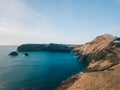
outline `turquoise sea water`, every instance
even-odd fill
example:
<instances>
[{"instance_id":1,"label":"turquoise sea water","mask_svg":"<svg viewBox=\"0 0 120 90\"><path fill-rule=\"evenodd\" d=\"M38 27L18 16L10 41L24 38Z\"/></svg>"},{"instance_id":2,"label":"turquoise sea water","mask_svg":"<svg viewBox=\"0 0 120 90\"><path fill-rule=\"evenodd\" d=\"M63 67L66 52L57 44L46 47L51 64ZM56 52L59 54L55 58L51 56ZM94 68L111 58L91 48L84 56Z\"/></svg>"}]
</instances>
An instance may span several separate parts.
<instances>
[{"instance_id":1,"label":"turquoise sea water","mask_svg":"<svg viewBox=\"0 0 120 90\"><path fill-rule=\"evenodd\" d=\"M81 71L85 68L86 64L78 61L76 58L73 57L76 56L72 53L56 52L29 52L29 56L27 57L25 57L23 53L20 53L19 56L15 57L8 56L8 54L12 51L16 50L16 47L18 46L0 46L0 90L53 90L60 85L61 82L71 76Z\"/></svg>"}]
</instances>

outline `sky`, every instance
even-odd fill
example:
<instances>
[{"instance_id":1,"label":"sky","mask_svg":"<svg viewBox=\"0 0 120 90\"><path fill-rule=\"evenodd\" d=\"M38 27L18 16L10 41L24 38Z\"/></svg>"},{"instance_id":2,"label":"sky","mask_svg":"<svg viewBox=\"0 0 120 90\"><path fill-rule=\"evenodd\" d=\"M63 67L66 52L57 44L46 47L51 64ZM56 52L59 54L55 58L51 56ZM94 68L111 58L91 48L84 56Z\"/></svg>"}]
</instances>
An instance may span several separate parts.
<instances>
[{"instance_id":1,"label":"sky","mask_svg":"<svg viewBox=\"0 0 120 90\"><path fill-rule=\"evenodd\" d=\"M18 45L26 43L59 43L76 44L80 44L85 43L95 38L96 36L104 34L111 34L115 36L120 36L120 0L0 0L0 45Z\"/></svg>"}]
</instances>

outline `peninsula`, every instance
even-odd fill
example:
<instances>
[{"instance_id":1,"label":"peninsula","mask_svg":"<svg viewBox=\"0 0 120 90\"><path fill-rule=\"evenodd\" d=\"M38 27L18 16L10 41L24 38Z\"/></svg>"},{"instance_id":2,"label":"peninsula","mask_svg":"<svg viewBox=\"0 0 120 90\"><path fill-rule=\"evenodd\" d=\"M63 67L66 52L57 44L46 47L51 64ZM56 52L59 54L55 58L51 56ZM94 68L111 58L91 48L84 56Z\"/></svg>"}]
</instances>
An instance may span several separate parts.
<instances>
[{"instance_id":1,"label":"peninsula","mask_svg":"<svg viewBox=\"0 0 120 90\"><path fill-rule=\"evenodd\" d=\"M60 44L51 43L49 44L24 44L18 47L17 50L17 51L21 52L25 52L36 51L43 51L56 52L68 52L72 51L73 48L72 45Z\"/></svg>"},{"instance_id":2,"label":"peninsula","mask_svg":"<svg viewBox=\"0 0 120 90\"><path fill-rule=\"evenodd\" d=\"M93 41L92 39L92 41L82 45L76 47L75 46L73 50L76 54L77 52L77 56L81 61L89 63L88 64L88 65L83 72L75 75L62 82L62 84L55 90L120 90L120 38L112 36L112 35L107 34L96 37Z\"/></svg>"}]
</instances>

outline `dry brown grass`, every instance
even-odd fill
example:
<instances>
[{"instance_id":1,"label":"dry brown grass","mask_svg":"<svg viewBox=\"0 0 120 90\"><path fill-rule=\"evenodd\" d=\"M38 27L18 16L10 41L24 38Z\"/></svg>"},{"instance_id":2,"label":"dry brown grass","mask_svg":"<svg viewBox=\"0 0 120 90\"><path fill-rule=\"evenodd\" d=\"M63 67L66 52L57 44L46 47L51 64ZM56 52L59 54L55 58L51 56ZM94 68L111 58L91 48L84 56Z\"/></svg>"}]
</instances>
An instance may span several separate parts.
<instances>
[{"instance_id":1,"label":"dry brown grass","mask_svg":"<svg viewBox=\"0 0 120 90\"><path fill-rule=\"evenodd\" d=\"M99 51L108 46L108 45L111 41L115 40L115 37L104 35L102 35L96 38L90 42L82 45L79 47L74 48L74 51L78 50L83 52L81 53L83 54L90 54L88 53Z\"/></svg>"},{"instance_id":2,"label":"dry brown grass","mask_svg":"<svg viewBox=\"0 0 120 90\"><path fill-rule=\"evenodd\" d=\"M89 64L87 68L85 69L84 74L79 74L70 78L64 82L63 82L61 86L56 89L59 90L120 90L120 43L117 43L117 44L113 42L115 39L116 38L109 35L103 35L98 37L94 40L81 46L75 48L74 50L77 50L78 57L82 57L80 58L82 59L80 60L89 62Z\"/></svg>"},{"instance_id":3,"label":"dry brown grass","mask_svg":"<svg viewBox=\"0 0 120 90\"><path fill-rule=\"evenodd\" d=\"M109 70L107 70L99 72L95 72L87 73L81 75L81 74L78 76L76 76L80 78L77 80L69 86L68 86L65 88L61 87L60 86L58 90L120 90L120 64L115 66L114 66ZM69 83L71 83L70 80ZM68 83L67 81L66 83Z\"/></svg>"}]
</instances>

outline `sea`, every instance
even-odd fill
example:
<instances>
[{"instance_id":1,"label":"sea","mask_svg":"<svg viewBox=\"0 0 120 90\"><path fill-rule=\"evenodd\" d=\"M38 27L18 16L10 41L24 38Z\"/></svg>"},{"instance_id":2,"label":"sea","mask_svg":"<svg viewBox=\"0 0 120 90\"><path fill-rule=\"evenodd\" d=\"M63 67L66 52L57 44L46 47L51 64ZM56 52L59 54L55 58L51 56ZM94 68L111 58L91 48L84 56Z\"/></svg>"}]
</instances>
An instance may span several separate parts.
<instances>
[{"instance_id":1,"label":"sea","mask_svg":"<svg viewBox=\"0 0 120 90\"><path fill-rule=\"evenodd\" d=\"M20 55L16 56L9 56L8 54L13 51L15 51L17 50L17 46L0 46L0 90L54 90L65 80L71 76L75 74L79 73L86 67L86 63L80 62L76 57L75 59L75 54L71 52L26 52L30 55L28 56L24 56L24 52L18 54Z\"/></svg>"}]
</instances>

